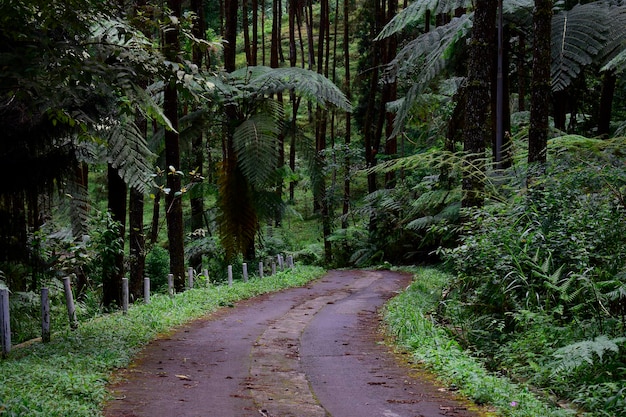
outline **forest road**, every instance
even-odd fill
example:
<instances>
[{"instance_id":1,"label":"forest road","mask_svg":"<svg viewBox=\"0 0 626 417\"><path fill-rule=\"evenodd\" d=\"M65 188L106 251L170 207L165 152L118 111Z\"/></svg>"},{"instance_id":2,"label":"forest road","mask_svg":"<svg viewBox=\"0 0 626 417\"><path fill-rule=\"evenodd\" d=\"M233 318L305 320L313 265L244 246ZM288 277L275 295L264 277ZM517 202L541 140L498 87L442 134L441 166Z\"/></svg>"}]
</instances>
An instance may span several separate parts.
<instances>
[{"instance_id":1,"label":"forest road","mask_svg":"<svg viewBox=\"0 0 626 417\"><path fill-rule=\"evenodd\" d=\"M224 308L147 345L128 369L118 372L119 382L109 388L113 398L105 407L104 414L108 417L393 417L479 416L451 394L435 386L424 375L407 364L384 343L378 310L387 300L410 283L410 275L385 271L333 271L304 287L264 295L238 303L234 308Z\"/></svg>"}]
</instances>

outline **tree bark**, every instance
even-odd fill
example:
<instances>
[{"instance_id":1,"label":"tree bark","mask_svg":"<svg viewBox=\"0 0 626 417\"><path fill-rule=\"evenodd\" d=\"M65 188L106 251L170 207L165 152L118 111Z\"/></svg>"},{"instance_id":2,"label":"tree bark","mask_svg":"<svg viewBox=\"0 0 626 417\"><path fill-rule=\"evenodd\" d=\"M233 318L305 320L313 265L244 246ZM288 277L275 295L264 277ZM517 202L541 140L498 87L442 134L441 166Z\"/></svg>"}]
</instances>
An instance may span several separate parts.
<instances>
[{"instance_id":1,"label":"tree bark","mask_svg":"<svg viewBox=\"0 0 626 417\"><path fill-rule=\"evenodd\" d=\"M475 4L475 11L472 37L470 41L467 82L467 95L468 99L466 112L465 129L463 134L464 150L466 154L467 162L464 170L462 184L463 192L462 207L478 207L483 205L484 197L485 143L491 138L491 123L489 123L490 107L490 83L494 59L495 45L495 27L497 4L497 0L477 0Z\"/></svg>"},{"instance_id":2,"label":"tree bark","mask_svg":"<svg viewBox=\"0 0 626 417\"><path fill-rule=\"evenodd\" d=\"M531 102L529 136L528 159L529 164L539 164L539 173L543 172L547 153L547 142L549 126L549 106L551 94L550 60L551 52L550 40L551 36L552 7L553 0L535 0L535 7L533 15L534 34L532 76L531 83ZM529 180L535 174L529 173Z\"/></svg>"},{"instance_id":3,"label":"tree bark","mask_svg":"<svg viewBox=\"0 0 626 417\"><path fill-rule=\"evenodd\" d=\"M117 230L110 231L106 231L107 245L115 246L116 241L121 241L121 246L120 250L109 255L103 255L103 275L102 279L103 289L103 306L108 307L113 305L120 306L121 304L122 279L124 272L124 257L123 244L125 235L127 192L127 186L119 174L118 170L114 168L111 164L108 164L108 209L111 215L112 220L119 223Z\"/></svg>"},{"instance_id":4,"label":"tree bark","mask_svg":"<svg viewBox=\"0 0 626 417\"><path fill-rule=\"evenodd\" d=\"M170 171L170 166L177 170L181 170L178 125L178 97L175 80L171 79L166 85L164 93L164 113L171 123L174 130L165 130L165 156L167 168L167 186L171 191L165 197L170 260L170 273L174 275L175 286L177 290L183 290L185 281L184 243L184 232L181 190L181 176ZM176 62L179 49L179 32L178 27L173 27L165 33L164 51L167 59ZM174 16L181 18L181 0L168 0L168 4Z\"/></svg>"},{"instance_id":5,"label":"tree bark","mask_svg":"<svg viewBox=\"0 0 626 417\"><path fill-rule=\"evenodd\" d=\"M129 241L130 255L129 259L130 271L130 290L134 297L138 298L142 296L143 292L143 280L145 277L145 265L146 253L145 249L144 218L143 212L144 210L144 197L143 193L135 188L131 188L129 202Z\"/></svg>"},{"instance_id":6,"label":"tree bark","mask_svg":"<svg viewBox=\"0 0 626 417\"><path fill-rule=\"evenodd\" d=\"M610 133L610 126L613 102L617 78L613 71L609 71L604 73L603 77L598 119L598 136L607 139Z\"/></svg>"},{"instance_id":7,"label":"tree bark","mask_svg":"<svg viewBox=\"0 0 626 417\"><path fill-rule=\"evenodd\" d=\"M350 146L351 142L351 112L346 112L345 152L344 165L344 180L342 218L342 228L345 229L348 227L348 215L350 208L351 180L350 178L351 174ZM350 0L344 0L343 14L344 36L343 43L344 65L345 72L344 91L348 100L352 101L351 88L350 55L350 32L349 28Z\"/></svg>"}]
</instances>

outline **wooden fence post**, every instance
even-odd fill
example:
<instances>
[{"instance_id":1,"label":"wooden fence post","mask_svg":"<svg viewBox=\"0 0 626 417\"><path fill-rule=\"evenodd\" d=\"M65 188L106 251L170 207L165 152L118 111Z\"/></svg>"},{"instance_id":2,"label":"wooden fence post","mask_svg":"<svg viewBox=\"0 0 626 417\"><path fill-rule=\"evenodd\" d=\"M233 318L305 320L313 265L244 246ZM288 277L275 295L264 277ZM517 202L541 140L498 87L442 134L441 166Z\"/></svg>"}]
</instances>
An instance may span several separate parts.
<instances>
[{"instance_id":1,"label":"wooden fence post","mask_svg":"<svg viewBox=\"0 0 626 417\"><path fill-rule=\"evenodd\" d=\"M168 293L171 298L172 296L173 298L174 294L173 274L168 274Z\"/></svg>"},{"instance_id":2,"label":"wooden fence post","mask_svg":"<svg viewBox=\"0 0 626 417\"><path fill-rule=\"evenodd\" d=\"M144 292L144 302L145 304L149 304L150 302L150 279L149 277L145 277L144 280L144 284L143 288Z\"/></svg>"},{"instance_id":3,"label":"wooden fence post","mask_svg":"<svg viewBox=\"0 0 626 417\"><path fill-rule=\"evenodd\" d=\"M209 276L208 269L204 269L203 272L205 279L205 286L208 287L210 282L209 280Z\"/></svg>"},{"instance_id":4,"label":"wooden fence post","mask_svg":"<svg viewBox=\"0 0 626 417\"><path fill-rule=\"evenodd\" d=\"M262 279L264 276L264 265L262 261L260 262L259 263L259 277Z\"/></svg>"},{"instance_id":5,"label":"wooden fence post","mask_svg":"<svg viewBox=\"0 0 626 417\"><path fill-rule=\"evenodd\" d=\"M76 329L78 326L76 315L76 311L74 303L71 285L70 277L64 277L63 281L68 317L71 329Z\"/></svg>"},{"instance_id":6,"label":"wooden fence post","mask_svg":"<svg viewBox=\"0 0 626 417\"><path fill-rule=\"evenodd\" d=\"M247 263L243 263L242 267L243 269L243 278L244 282L248 282L248 272Z\"/></svg>"},{"instance_id":7,"label":"wooden fence post","mask_svg":"<svg viewBox=\"0 0 626 417\"><path fill-rule=\"evenodd\" d=\"M277 255L277 260L279 268L282 270L284 270L284 267L283 256L280 254Z\"/></svg>"},{"instance_id":8,"label":"wooden fence post","mask_svg":"<svg viewBox=\"0 0 626 417\"><path fill-rule=\"evenodd\" d=\"M272 261L271 268L271 274L274 275L276 274L276 262Z\"/></svg>"},{"instance_id":9,"label":"wooden fence post","mask_svg":"<svg viewBox=\"0 0 626 417\"><path fill-rule=\"evenodd\" d=\"M10 318L9 305L9 290L5 288L0 290L0 341L2 345L1 350L2 356L3 358L7 356L11 349L12 344L11 341Z\"/></svg>"},{"instance_id":10,"label":"wooden fence post","mask_svg":"<svg viewBox=\"0 0 626 417\"><path fill-rule=\"evenodd\" d=\"M288 255L288 259L287 257L288 263L288 267L293 268L294 268L295 265L294 264L293 255Z\"/></svg>"},{"instance_id":11,"label":"wooden fence post","mask_svg":"<svg viewBox=\"0 0 626 417\"><path fill-rule=\"evenodd\" d=\"M228 270L227 268L228 274L228 285L231 286L233 285L233 276L232 265L228 265Z\"/></svg>"},{"instance_id":12,"label":"wooden fence post","mask_svg":"<svg viewBox=\"0 0 626 417\"><path fill-rule=\"evenodd\" d=\"M128 278L122 278L122 308L123 314L127 314L129 306L129 285Z\"/></svg>"},{"instance_id":13,"label":"wooden fence post","mask_svg":"<svg viewBox=\"0 0 626 417\"><path fill-rule=\"evenodd\" d=\"M49 296L49 292L48 288L43 287L41 290L41 308L42 338L42 342L46 343L50 342L50 338L51 334L50 329L50 311Z\"/></svg>"}]
</instances>

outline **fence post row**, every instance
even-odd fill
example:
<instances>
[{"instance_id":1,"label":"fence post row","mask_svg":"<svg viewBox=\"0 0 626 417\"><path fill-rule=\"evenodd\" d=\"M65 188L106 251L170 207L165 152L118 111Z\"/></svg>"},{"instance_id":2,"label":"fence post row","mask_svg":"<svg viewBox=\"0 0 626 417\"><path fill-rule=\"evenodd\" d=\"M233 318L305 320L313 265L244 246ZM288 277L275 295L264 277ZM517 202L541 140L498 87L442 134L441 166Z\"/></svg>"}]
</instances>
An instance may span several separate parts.
<instances>
[{"instance_id":1,"label":"fence post row","mask_svg":"<svg viewBox=\"0 0 626 417\"><path fill-rule=\"evenodd\" d=\"M11 349L11 332L10 327L9 304L9 293L8 289L0 289L0 342L2 346L1 349L2 356L3 358L7 356Z\"/></svg>"}]
</instances>

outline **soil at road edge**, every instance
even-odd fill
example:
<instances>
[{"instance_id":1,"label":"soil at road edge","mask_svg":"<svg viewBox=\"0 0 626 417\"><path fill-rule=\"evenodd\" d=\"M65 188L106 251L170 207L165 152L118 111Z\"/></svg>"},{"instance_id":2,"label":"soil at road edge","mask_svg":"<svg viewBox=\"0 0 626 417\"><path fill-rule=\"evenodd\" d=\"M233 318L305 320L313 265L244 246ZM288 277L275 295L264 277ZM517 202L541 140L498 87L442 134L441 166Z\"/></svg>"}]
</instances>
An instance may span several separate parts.
<instances>
[{"instance_id":1,"label":"soil at road edge","mask_svg":"<svg viewBox=\"0 0 626 417\"><path fill-rule=\"evenodd\" d=\"M111 398L103 412L108 417L390 417L480 416L468 402L455 398L454 394L433 384L426 374L411 367L388 347L380 330L378 309L391 297L411 283L409 275L385 271L332 271L321 279L301 288L290 289L244 301L186 325L170 335L150 343L127 369L114 376L119 382L110 387Z\"/></svg>"}]
</instances>

